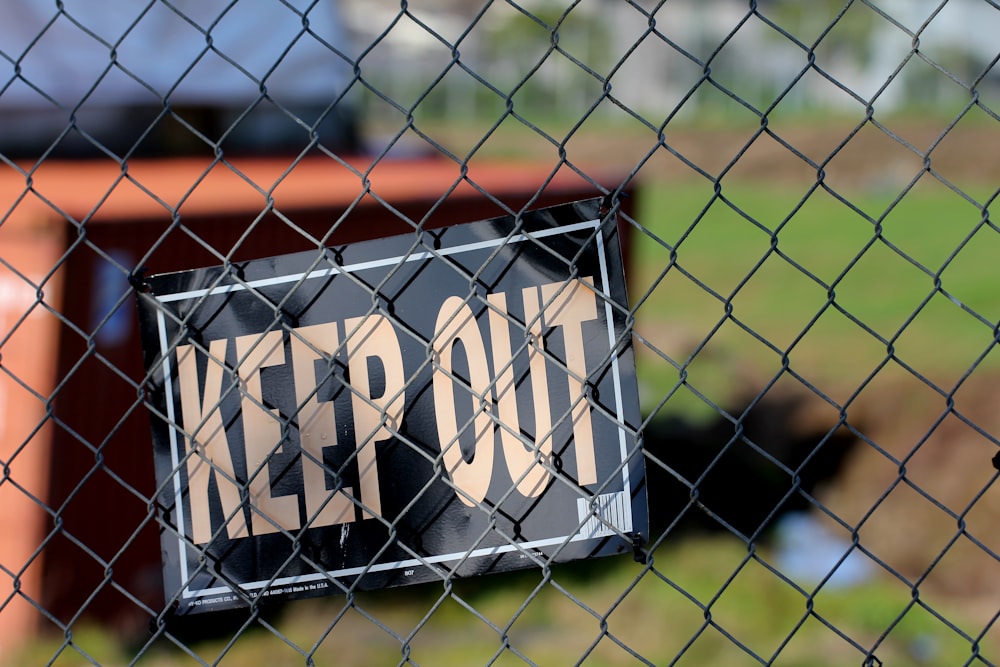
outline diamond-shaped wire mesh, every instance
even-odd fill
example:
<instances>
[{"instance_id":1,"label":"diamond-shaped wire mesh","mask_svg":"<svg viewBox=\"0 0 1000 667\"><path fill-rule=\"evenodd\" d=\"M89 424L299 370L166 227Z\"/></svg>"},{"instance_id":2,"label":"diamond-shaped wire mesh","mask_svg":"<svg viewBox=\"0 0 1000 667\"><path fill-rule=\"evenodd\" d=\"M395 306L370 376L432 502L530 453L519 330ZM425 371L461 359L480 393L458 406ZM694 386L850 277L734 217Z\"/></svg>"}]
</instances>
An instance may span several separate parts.
<instances>
[{"instance_id":1,"label":"diamond-shaped wire mesh","mask_svg":"<svg viewBox=\"0 0 1000 667\"><path fill-rule=\"evenodd\" d=\"M7 0L0 37L0 664L702 665L992 665L1000 663L1000 513L997 409L1000 232L993 215L1000 186L1000 5L992 0L737 0L687 1L451 0L435 3L376 0L116 0L110 2ZM229 485L239 508L286 452L277 444L256 470L237 474L205 454L228 391L285 441L299 428L251 391L216 340L171 347L171 354L189 353L226 387L195 426L162 412L151 398L158 376L144 364L134 307L146 275L212 266L274 313L268 330L314 356L320 385L292 410L313 409L338 382L355 408L375 421L350 458L335 465L303 444L294 464L345 484L383 436L415 451L447 483L448 454L407 440L397 395L380 395L357 360L380 315L456 384L469 382L443 366L435 338L421 335L393 310L416 291L397 274L415 254L449 262L433 232L441 227L600 196L620 222L629 304L616 304L637 369L642 423L627 425L645 464L650 526L629 556L563 563L500 535L531 567L512 573L467 578L411 548L413 559L436 574L430 583L373 591L328 575L329 596L271 607L228 580L242 608L174 619L183 591L163 592L160 537L171 534L204 556L181 587L218 570L217 556L179 528L162 500L171 482L154 476L150 420L170 424L196 445L174 464L177 479L201 461L214 490ZM241 274L248 260L302 251L315 253L309 270L336 269L345 243L395 234L410 240L400 262L375 283L347 275L372 300L365 319L330 346L301 332L282 303ZM340 510L379 521L393 538L412 540L364 491L339 495ZM290 557L314 564L300 533L254 506L253 529L285 536ZM572 378L574 371L520 320L492 304L525 335L524 351ZM497 379L473 409L504 434L532 443L555 435L518 433L490 416L502 393ZM610 409L583 392L561 421ZM236 509L210 539L234 535L244 510ZM267 366L265 333L242 359ZM537 458L543 473L567 480L558 460ZM472 305L484 265L467 271ZM552 266L574 277L578 267L553 255ZM161 305L164 319L185 328L190 321ZM477 501L496 528L501 510Z\"/></svg>"}]
</instances>

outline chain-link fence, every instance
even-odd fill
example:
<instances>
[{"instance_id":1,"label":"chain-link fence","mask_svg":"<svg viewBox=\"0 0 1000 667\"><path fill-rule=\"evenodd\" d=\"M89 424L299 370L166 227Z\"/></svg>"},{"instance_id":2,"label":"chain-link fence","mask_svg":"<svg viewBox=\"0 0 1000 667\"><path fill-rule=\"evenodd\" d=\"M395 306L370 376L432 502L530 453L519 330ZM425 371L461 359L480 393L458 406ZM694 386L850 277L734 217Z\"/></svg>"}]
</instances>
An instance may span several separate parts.
<instances>
[{"instance_id":1,"label":"chain-link fence","mask_svg":"<svg viewBox=\"0 0 1000 667\"><path fill-rule=\"evenodd\" d=\"M221 664L984 665L1000 664L998 339L1000 231L992 217L1000 180L1000 6L992 0L714 0L710 2L229 0L88 3L8 1L0 32L0 662L15 665Z\"/></svg>"}]
</instances>

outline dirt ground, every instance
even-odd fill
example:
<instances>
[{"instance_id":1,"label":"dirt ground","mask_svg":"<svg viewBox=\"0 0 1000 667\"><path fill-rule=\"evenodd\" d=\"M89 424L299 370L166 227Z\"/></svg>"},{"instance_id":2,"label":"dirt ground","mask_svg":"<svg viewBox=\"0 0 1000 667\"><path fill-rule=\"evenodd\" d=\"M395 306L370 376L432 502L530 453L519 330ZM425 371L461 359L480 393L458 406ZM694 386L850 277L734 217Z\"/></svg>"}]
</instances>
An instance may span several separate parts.
<instances>
[{"instance_id":1,"label":"dirt ground","mask_svg":"<svg viewBox=\"0 0 1000 667\"><path fill-rule=\"evenodd\" d=\"M1000 373L974 373L955 390L934 386L906 372L890 370L877 377L841 412L803 389L797 409L787 415L794 432L824 434L840 425L839 433L854 437L838 473L814 493L823 510L836 516L838 521L826 520L830 529L857 543L875 564L893 577L900 576L929 606L943 600L958 601L986 627L996 613L1000 589L1000 534L1000 484L993 460L999 452L1000 414L996 409L996 388L1000 383Z\"/></svg>"},{"instance_id":2,"label":"dirt ground","mask_svg":"<svg viewBox=\"0 0 1000 667\"><path fill-rule=\"evenodd\" d=\"M900 119L812 122L774 120L762 129L760 125L708 127L669 124L660 142L656 132L637 122L627 126L538 127L548 138L518 123L507 122L484 140L482 128L444 126L421 129L430 140L459 158L508 156L559 163L561 151L569 163L587 173L633 174L639 183L702 177L809 185L820 179L834 190L904 185L926 170L949 182L985 184L1000 182L1000 152L996 148L1000 125L976 108L960 118ZM424 139L415 139L416 150L431 150Z\"/></svg>"},{"instance_id":3,"label":"dirt ground","mask_svg":"<svg viewBox=\"0 0 1000 667\"><path fill-rule=\"evenodd\" d=\"M1000 182L1000 151L995 150L1000 128L994 124L960 124L950 128L946 120L937 123L901 121L879 127L871 122L858 126L850 124L769 126L765 132L757 128L733 129L694 129L666 133L664 145L638 173L639 178L681 178L694 175L696 167L713 176L721 176L735 181L746 180L810 185L820 179L834 189L864 189L907 183L925 170L954 183ZM628 153L605 150L602 155L622 166L644 147L647 152L657 145L655 141L642 142L637 139Z\"/></svg>"}]
</instances>

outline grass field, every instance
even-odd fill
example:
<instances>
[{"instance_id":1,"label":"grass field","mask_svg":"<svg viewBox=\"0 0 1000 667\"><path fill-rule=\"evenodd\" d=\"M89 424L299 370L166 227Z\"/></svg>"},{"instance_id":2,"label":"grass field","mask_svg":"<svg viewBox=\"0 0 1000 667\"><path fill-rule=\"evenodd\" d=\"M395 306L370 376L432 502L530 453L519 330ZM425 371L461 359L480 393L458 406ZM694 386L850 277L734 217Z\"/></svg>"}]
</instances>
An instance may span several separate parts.
<instances>
[{"instance_id":1,"label":"grass field","mask_svg":"<svg viewBox=\"0 0 1000 667\"><path fill-rule=\"evenodd\" d=\"M257 624L237 638L225 637L180 649L162 639L149 646L140 664L155 667L209 665L305 665L307 655L318 665L344 664L361 667L401 664L405 656L414 664L454 667L474 665L572 664L585 656L584 665L613 667L642 664L630 651L657 665L736 667L767 664L807 667L860 665L871 648L885 665L961 665L974 656L970 641L960 633L977 634L958 605L935 605L932 611L913 601L909 587L885 577L846 590L830 587L814 592L814 583L796 587L767 568L772 555L763 549L752 559L745 546L731 539L702 537L663 547L656 555L654 573L628 560L612 559L555 568L545 584L539 571L456 582L450 598L436 585L359 595L349 609L343 597L295 603L277 621ZM128 664L139 646L123 647L109 631L83 627L52 664L60 667ZM60 645L55 641L37 645L21 664L46 664ZM1000 658L997 643L986 640L976 650L988 661Z\"/></svg>"},{"instance_id":2,"label":"grass field","mask_svg":"<svg viewBox=\"0 0 1000 667\"><path fill-rule=\"evenodd\" d=\"M972 186L964 196L927 177L901 198L899 190L872 191L836 196L822 190L725 184L716 198L711 183L649 184L640 192L637 218L647 231L636 232L629 290L636 309L637 329L649 346L639 345L639 369L648 409L670 393L683 374L688 384L724 404L727 390L751 377L763 383L786 367L817 387L842 395L884 364L893 367L906 366L948 387L974 366L995 368L1000 359L992 350L1000 314L1000 265L1000 231L988 223L992 191ZM668 406L669 411L702 410L681 391Z\"/></svg>"}]
</instances>

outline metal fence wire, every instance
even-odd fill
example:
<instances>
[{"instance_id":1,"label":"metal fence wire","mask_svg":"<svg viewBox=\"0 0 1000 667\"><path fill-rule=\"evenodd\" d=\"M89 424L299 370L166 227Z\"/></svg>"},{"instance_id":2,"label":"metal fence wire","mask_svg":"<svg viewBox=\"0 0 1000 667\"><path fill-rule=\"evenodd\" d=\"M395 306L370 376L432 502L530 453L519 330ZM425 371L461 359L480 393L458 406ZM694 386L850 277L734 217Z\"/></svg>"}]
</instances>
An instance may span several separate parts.
<instances>
[{"instance_id":1,"label":"metal fence wire","mask_svg":"<svg viewBox=\"0 0 1000 667\"><path fill-rule=\"evenodd\" d=\"M1000 231L993 217L1000 179L1000 6L992 0L527 1L159 0L102 2L7 0L0 30L0 659L10 665L472 665L772 665L1000 665L1000 418L995 407L1000 370ZM573 347L592 321L603 322L598 353ZM451 424L435 443L419 437L420 423ZM545 520L567 537L532 541L536 523ZM545 504L555 495L575 507L567 517ZM544 220L578 225L563 240ZM492 449L510 472L489 477ZM583 453L588 437L597 453L592 474Z\"/></svg>"}]
</instances>

